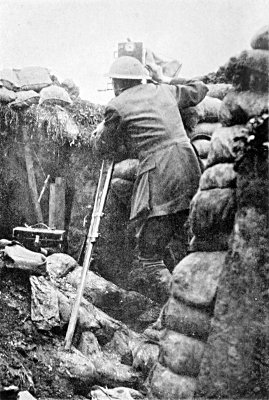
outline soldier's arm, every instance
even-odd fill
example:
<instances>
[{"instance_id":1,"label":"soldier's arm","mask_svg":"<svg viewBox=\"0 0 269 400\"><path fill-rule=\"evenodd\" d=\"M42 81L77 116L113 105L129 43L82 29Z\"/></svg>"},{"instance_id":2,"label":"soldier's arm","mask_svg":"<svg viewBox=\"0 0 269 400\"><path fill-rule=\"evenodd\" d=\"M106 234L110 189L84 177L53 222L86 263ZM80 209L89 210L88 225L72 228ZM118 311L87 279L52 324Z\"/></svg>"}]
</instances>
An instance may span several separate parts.
<instances>
[{"instance_id":1,"label":"soldier's arm","mask_svg":"<svg viewBox=\"0 0 269 400\"><path fill-rule=\"evenodd\" d=\"M120 128L121 118L118 112L114 108L107 106L106 108L103 122L98 126L91 136L91 144L94 152L101 156L113 156L117 152L119 144L120 134Z\"/></svg>"},{"instance_id":2,"label":"soldier's arm","mask_svg":"<svg viewBox=\"0 0 269 400\"><path fill-rule=\"evenodd\" d=\"M201 81L184 80L182 79L171 79L170 84L169 82L169 87L175 98L177 102L180 109L194 106L201 102L205 97L208 90L207 86Z\"/></svg>"},{"instance_id":3,"label":"soldier's arm","mask_svg":"<svg viewBox=\"0 0 269 400\"><path fill-rule=\"evenodd\" d=\"M207 86L203 82L196 80L187 80L183 78L173 78L163 75L161 67L155 66L148 66L150 70L151 75L154 80L160 83L169 84L169 89L175 98L178 104L181 109L197 105L200 102L204 99L208 90Z\"/></svg>"}]
</instances>

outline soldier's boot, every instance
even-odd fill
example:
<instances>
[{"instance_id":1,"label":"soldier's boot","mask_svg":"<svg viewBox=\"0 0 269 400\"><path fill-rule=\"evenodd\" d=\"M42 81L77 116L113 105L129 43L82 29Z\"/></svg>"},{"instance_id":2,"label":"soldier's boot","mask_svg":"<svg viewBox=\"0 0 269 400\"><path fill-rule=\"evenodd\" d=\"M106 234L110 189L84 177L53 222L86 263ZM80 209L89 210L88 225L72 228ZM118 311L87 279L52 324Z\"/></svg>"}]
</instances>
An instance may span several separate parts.
<instances>
[{"instance_id":1,"label":"soldier's boot","mask_svg":"<svg viewBox=\"0 0 269 400\"><path fill-rule=\"evenodd\" d=\"M171 274L170 272L162 260L158 260L142 258L139 258L140 269L146 277L146 281L144 291L145 289L145 294L153 300L159 303L164 304L168 298L170 293L171 278Z\"/></svg>"}]
</instances>

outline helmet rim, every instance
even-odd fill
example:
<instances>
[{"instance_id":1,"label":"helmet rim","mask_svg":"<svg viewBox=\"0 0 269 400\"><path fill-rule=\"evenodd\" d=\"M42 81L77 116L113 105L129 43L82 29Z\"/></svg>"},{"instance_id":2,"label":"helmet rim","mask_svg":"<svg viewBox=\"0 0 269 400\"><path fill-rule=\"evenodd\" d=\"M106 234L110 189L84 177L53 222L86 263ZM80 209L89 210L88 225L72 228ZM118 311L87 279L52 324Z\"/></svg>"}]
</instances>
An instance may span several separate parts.
<instances>
[{"instance_id":1,"label":"helmet rim","mask_svg":"<svg viewBox=\"0 0 269 400\"><path fill-rule=\"evenodd\" d=\"M135 80L150 79L150 77L147 73L147 71L139 60L134 57L128 56L121 56L114 61L110 68L108 73L104 75L113 79L126 79Z\"/></svg>"}]
</instances>

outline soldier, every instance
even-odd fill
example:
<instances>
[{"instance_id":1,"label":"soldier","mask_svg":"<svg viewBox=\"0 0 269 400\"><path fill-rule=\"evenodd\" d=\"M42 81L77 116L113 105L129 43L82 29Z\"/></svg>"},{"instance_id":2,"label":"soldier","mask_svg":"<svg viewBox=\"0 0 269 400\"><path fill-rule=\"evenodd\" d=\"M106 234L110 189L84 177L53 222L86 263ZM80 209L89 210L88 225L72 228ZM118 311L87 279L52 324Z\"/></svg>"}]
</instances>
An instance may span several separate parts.
<instances>
[{"instance_id":1,"label":"soldier","mask_svg":"<svg viewBox=\"0 0 269 400\"><path fill-rule=\"evenodd\" d=\"M94 149L103 157L117 153L123 144L127 150L128 158L137 158L139 162L138 171L132 194L130 219L137 222L138 251L139 263L148 278L148 294L152 287L153 297L161 301L168 297L171 274L164 263L164 257L165 249L176 232L182 228L187 219L190 200L197 190L201 172L198 159L184 129L179 109L197 105L205 96L208 89L204 83L197 81L188 81L178 78L174 80L162 75L161 69L150 68L153 81L141 63L137 59L127 56L122 56L114 61L108 75L112 80L115 97L106 105L104 122L96 132L93 142ZM147 84L141 81L147 79Z\"/></svg>"}]
</instances>

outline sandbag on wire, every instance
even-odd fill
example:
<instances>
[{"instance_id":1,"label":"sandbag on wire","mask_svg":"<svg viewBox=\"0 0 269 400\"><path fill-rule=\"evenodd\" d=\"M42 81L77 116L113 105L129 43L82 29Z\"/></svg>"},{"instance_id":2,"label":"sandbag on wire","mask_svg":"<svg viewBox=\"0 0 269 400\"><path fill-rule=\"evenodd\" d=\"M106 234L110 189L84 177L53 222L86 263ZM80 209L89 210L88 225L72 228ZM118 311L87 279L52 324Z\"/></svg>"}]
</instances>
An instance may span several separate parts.
<instances>
[{"instance_id":1,"label":"sandbag on wire","mask_svg":"<svg viewBox=\"0 0 269 400\"><path fill-rule=\"evenodd\" d=\"M206 166L208 167L220 163L233 162L235 159L235 155L234 148L235 144L234 139L238 137L242 137L246 135L243 132L244 125L236 125L229 127L221 127L216 130L213 134L211 139L209 152Z\"/></svg>"},{"instance_id":2,"label":"sandbag on wire","mask_svg":"<svg viewBox=\"0 0 269 400\"><path fill-rule=\"evenodd\" d=\"M119 178L125 180L134 181L136 178L139 161L136 159L127 159L122 161L115 164L113 172L113 178Z\"/></svg>"},{"instance_id":3,"label":"sandbag on wire","mask_svg":"<svg viewBox=\"0 0 269 400\"><path fill-rule=\"evenodd\" d=\"M254 49L260 49L269 50L269 25L267 25L259 29L259 30L253 37L251 40L251 47Z\"/></svg>"},{"instance_id":4,"label":"sandbag on wire","mask_svg":"<svg viewBox=\"0 0 269 400\"><path fill-rule=\"evenodd\" d=\"M199 116L199 120L201 121L210 122L217 122L219 118L219 112L222 102L221 100L212 97L206 96L195 108L197 111Z\"/></svg>"},{"instance_id":5,"label":"sandbag on wire","mask_svg":"<svg viewBox=\"0 0 269 400\"><path fill-rule=\"evenodd\" d=\"M227 188L222 189L216 188L217 189L205 190L199 190L191 201L190 220L191 229L193 234L199 237L203 237L208 234L209 236L216 232L231 232L233 227L234 218L236 210L236 202L235 189Z\"/></svg>"},{"instance_id":6,"label":"sandbag on wire","mask_svg":"<svg viewBox=\"0 0 269 400\"><path fill-rule=\"evenodd\" d=\"M39 100L40 97L38 93L32 90L28 90L30 91L21 91L16 93L16 98L13 102L9 103L9 106L14 109L20 109L28 107L34 104L38 104Z\"/></svg>"},{"instance_id":7,"label":"sandbag on wire","mask_svg":"<svg viewBox=\"0 0 269 400\"><path fill-rule=\"evenodd\" d=\"M223 83L219 83L217 84L207 84L208 89L207 96L219 99L219 100L223 100L223 99L226 95L232 88L233 86L230 84Z\"/></svg>"},{"instance_id":8,"label":"sandbag on wire","mask_svg":"<svg viewBox=\"0 0 269 400\"><path fill-rule=\"evenodd\" d=\"M200 179L199 186L200 190L207 190L217 188L228 188L226 187L234 188L236 185L236 172L234 171L234 167L233 163L220 163L206 169L203 173Z\"/></svg>"},{"instance_id":9,"label":"sandbag on wire","mask_svg":"<svg viewBox=\"0 0 269 400\"><path fill-rule=\"evenodd\" d=\"M67 91L63 88L59 86L53 85L52 85L41 90L40 95L40 99L39 104L41 105L46 104L59 105L64 107L65 106L72 104L72 101Z\"/></svg>"},{"instance_id":10,"label":"sandbag on wire","mask_svg":"<svg viewBox=\"0 0 269 400\"><path fill-rule=\"evenodd\" d=\"M224 99L221 106L219 115L221 123L226 126L231 126L237 124L241 124L246 123L252 117L261 115L263 113L268 111L268 93L257 93L250 91L245 91L241 92L235 91L231 91Z\"/></svg>"}]
</instances>

